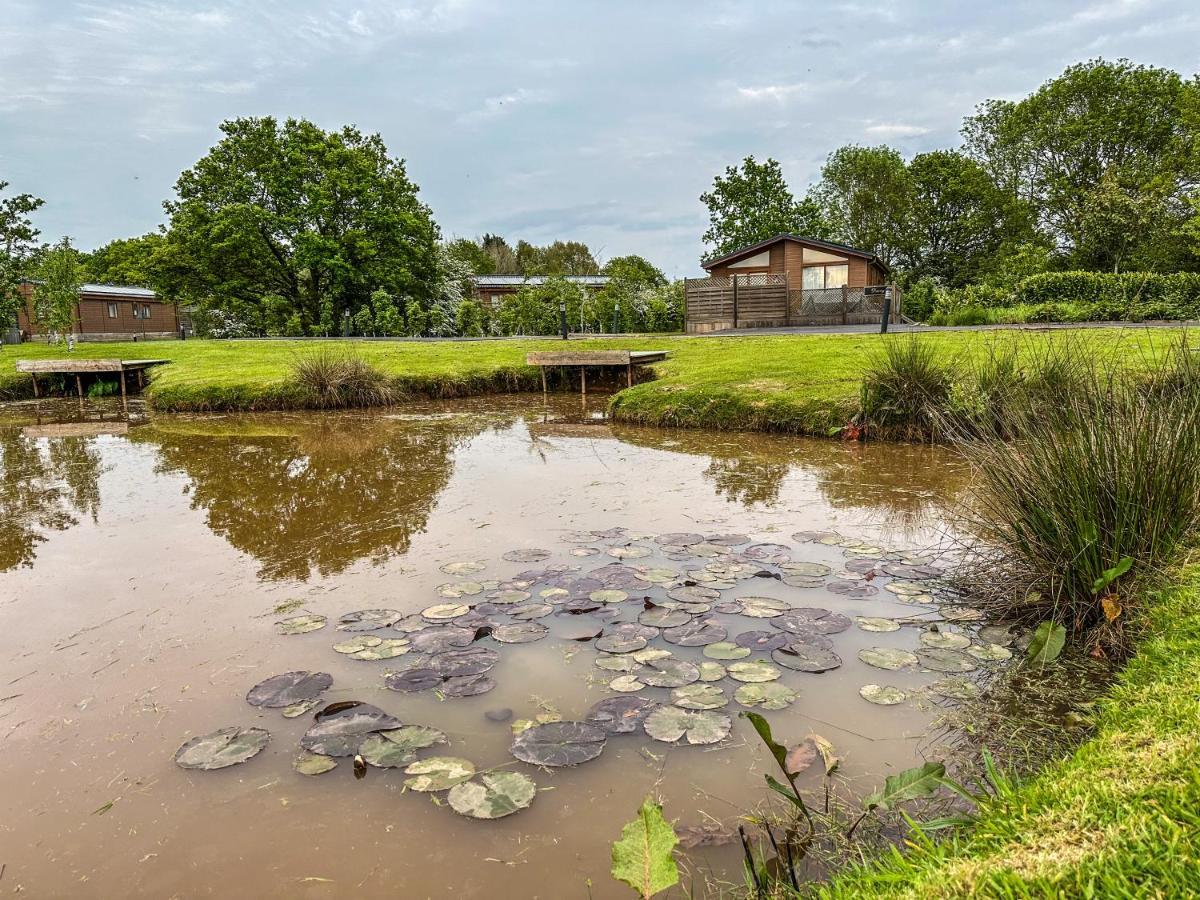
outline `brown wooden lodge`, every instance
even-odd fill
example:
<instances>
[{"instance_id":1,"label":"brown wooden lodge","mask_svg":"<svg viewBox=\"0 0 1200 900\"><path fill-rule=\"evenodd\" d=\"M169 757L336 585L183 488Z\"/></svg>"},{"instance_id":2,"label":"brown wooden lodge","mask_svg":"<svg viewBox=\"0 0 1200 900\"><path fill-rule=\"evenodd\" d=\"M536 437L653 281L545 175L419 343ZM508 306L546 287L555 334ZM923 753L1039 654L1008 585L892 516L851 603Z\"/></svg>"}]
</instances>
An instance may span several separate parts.
<instances>
[{"instance_id":1,"label":"brown wooden lodge","mask_svg":"<svg viewBox=\"0 0 1200 900\"><path fill-rule=\"evenodd\" d=\"M74 311L72 332L79 341L108 341L165 339L178 338L180 330L180 319L176 305L165 301L152 290L139 287L88 283L81 286ZM34 301L35 283L22 283L20 290L26 301L18 312L17 324L22 340L43 339L47 337L47 328L36 320Z\"/></svg>"},{"instance_id":2,"label":"brown wooden lodge","mask_svg":"<svg viewBox=\"0 0 1200 900\"><path fill-rule=\"evenodd\" d=\"M840 244L789 234L779 235L703 262L708 278L685 280L686 331L693 334L735 328L758 328L803 325L878 324L882 319L885 290L891 287L891 321L899 321L899 293L888 282L889 268L872 253Z\"/></svg>"},{"instance_id":3,"label":"brown wooden lodge","mask_svg":"<svg viewBox=\"0 0 1200 900\"><path fill-rule=\"evenodd\" d=\"M525 285L540 285L545 283L550 276L524 275L478 275L473 277L476 298L478 302L497 310L506 297L516 293ZM595 293L603 289L609 282L609 277L596 275L564 276L567 282L583 287L591 293Z\"/></svg>"}]
</instances>

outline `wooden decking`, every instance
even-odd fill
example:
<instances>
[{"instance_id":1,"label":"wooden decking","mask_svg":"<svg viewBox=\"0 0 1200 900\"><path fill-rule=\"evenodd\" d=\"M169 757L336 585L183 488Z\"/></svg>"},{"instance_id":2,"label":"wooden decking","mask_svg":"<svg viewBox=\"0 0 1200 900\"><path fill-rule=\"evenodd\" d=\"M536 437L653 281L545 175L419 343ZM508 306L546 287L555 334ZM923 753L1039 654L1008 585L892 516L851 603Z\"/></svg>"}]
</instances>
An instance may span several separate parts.
<instances>
[{"instance_id":1,"label":"wooden decking","mask_svg":"<svg viewBox=\"0 0 1200 900\"><path fill-rule=\"evenodd\" d=\"M83 398L82 375L91 374L119 373L120 390L123 404L126 399L126 375L132 373L136 378L139 389L144 385L146 370L152 367L169 363L167 359L120 360L116 359L52 359L16 360L16 371L31 374L35 399L40 396L37 379L37 375L74 375L78 397Z\"/></svg>"},{"instance_id":2,"label":"wooden decking","mask_svg":"<svg viewBox=\"0 0 1200 900\"><path fill-rule=\"evenodd\" d=\"M587 382L586 373L587 367L625 367L628 387L633 385L633 372L635 366L658 362L667 358L668 351L601 350L597 351L565 350L567 351L536 351L528 353L526 359L527 365L540 367L542 371L542 381L543 391L547 392L547 383L545 371L547 367L560 367L579 368L581 375L581 392L586 395L587 391Z\"/></svg>"}]
</instances>

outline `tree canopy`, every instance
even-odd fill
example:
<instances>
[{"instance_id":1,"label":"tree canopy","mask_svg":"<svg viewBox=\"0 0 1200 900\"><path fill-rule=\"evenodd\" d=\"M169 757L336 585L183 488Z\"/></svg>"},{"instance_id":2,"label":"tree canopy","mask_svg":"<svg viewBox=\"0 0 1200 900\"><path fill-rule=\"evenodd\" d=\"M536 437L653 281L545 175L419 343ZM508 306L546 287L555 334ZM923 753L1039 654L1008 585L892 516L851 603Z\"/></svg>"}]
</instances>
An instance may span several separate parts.
<instances>
[{"instance_id":1,"label":"tree canopy","mask_svg":"<svg viewBox=\"0 0 1200 900\"><path fill-rule=\"evenodd\" d=\"M779 162L770 158L760 164L753 156L747 156L740 166L727 167L724 174L716 176L711 190L702 194L700 200L708 209L710 225L702 238L715 257L782 233L791 233L820 238L829 237L829 231L817 204L810 197L797 201L786 183Z\"/></svg>"},{"instance_id":2,"label":"tree canopy","mask_svg":"<svg viewBox=\"0 0 1200 900\"><path fill-rule=\"evenodd\" d=\"M9 183L0 179L0 326L13 322L22 300L18 290L20 283L29 276L29 271L38 248L37 240L41 232L33 226L31 215L44 205L44 201L27 193L4 196Z\"/></svg>"}]
</instances>

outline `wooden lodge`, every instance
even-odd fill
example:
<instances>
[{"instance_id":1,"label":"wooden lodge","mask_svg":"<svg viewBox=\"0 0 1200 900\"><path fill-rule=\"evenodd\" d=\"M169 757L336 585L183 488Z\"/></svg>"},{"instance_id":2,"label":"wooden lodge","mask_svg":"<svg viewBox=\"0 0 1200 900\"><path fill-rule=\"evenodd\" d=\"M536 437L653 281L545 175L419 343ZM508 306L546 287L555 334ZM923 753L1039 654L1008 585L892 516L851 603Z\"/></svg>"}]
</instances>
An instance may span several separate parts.
<instances>
[{"instance_id":1,"label":"wooden lodge","mask_svg":"<svg viewBox=\"0 0 1200 900\"><path fill-rule=\"evenodd\" d=\"M476 301L495 309L499 308L505 297L514 294L526 285L542 285L552 276L524 275L478 275L473 277ZM563 276L567 282L578 285L593 293L600 291L607 285L610 279L606 276L592 275L574 276Z\"/></svg>"},{"instance_id":2,"label":"wooden lodge","mask_svg":"<svg viewBox=\"0 0 1200 900\"><path fill-rule=\"evenodd\" d=\"M122 341L178 338L180 329L180 318L175 304L165 301L152 290L140 287L88 283L81 285L73 316L72 331L78 341ZM48 330L37 320L34 302L35 283L27 282L19 286L25 301L19 310L17 324L22 340L45 339Z\"/></svg>"},{"instance_id":3,"label":"wooden lodge","mask_svg":"<svg viewBox=\"0 0 1200 900\"><path fill-rule=\"evenodd\" d=\"M875 254L840 244L789 234L782 234L705 261L702 265L709 277L685 280L686 332L701 333L734 328L757 328L802 325L877 324L881 322L886 289L892 288L891 321L899 321L899 293L888 283L889 269Z\"/></svg>"}]
</instances>

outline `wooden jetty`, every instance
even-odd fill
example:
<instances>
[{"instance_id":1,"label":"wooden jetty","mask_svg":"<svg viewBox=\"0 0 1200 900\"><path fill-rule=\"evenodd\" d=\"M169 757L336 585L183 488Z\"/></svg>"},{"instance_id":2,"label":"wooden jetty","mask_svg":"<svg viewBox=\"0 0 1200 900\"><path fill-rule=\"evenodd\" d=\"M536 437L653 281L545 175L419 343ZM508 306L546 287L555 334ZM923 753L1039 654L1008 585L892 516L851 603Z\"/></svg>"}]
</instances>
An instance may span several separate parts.
<instances>
[{"instance_id":1,"label":"wooden jetty","mask_svg":"<svg viewBox=\"0 0 1200 900\"><path fill-rule=\"evenodd\" d=\"M588 367L622 367L626 369L628 386L633 386L634 367L664 360L668 356L668 351L601 350L597 351L568 350L566 351L536 351L528 353L526 359L527 365L541 367L543 392L547 392L546 367L555 367L578 368L581 374L581 386L582 394L587 395L586 371Z\"/></svg>"},{"instance_id":2,"label":"wooden jetty","mask_svg":"<svg viewBox=\"0 0 1200 900\"><path fill-rule=\"evenodd\" d=\"M73 375L79 397L83 398L82 376L112 373L119 374L120 391L123 404L126 400L126 378L130 373L135 376L139 390L144 387L146 370L154 366L166 364L171 361L163 359L121 360L113 359L44 359L16 361L16 371L31 374L35 399L40 396L37 375Z\"/></svg>"}]
</instances>

